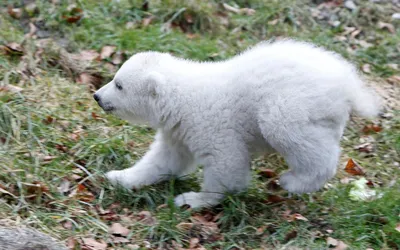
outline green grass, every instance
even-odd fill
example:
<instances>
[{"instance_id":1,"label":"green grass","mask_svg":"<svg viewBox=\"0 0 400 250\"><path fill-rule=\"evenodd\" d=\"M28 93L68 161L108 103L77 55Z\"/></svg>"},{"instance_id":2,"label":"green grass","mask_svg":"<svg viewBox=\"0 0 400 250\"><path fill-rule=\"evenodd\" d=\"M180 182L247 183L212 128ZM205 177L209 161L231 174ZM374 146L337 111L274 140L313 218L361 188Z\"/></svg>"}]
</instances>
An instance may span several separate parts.
<instances>
[{"instance_id":1,"label":"green grass","mask_svg":"<svg viewBox=\"0 0 400 250\"><path fill-rule=\"evenodd\" d=\"M371 64L370 77L378 87L387 87L394 100L399 87L385 83L385 79L399 73L388 64L399 63L400 30L395 22L395 34L378 28L378 21L390 23L391 8L390 4L374 4L367 1L359 1L359 9L353 12L341 7L336 14L342 24L337 28L312 16L309 8L316 8L310 1L228 1L231 6L254 8L256 13L250 16L226 12L216 1L150 1L149 9L143 9L141 1L78 1L76 6L83 10L84 18L76 23L68 23L61 17L69 14L67 1L54 6L48 1L35 1L40 11L31 17L22 17L19 21L8 16L5 4L0 4L0 44L20 43L24 49L23 55L1 54L0 59L0 191L0 222L32 226L63 240L90 237L104 240L116 249L127 249L125 244L114 244L108 229L112 222L120 222L131 230L130 241L143 247L149 242L153 248L165 249L176 243L188 247L191 238L198 238L205 249L285 249L290 248L313 249L326 249L328 236L344 241L352 249L395 249L400 247L400 233L394 229L400 221L399 187L400 117L397 107L391 107L392 119L376 119L384 130L370 135L374 140L375 151L369 156L354 149L365 135L361 129L370 122L355 119L351 121L343 139L343 161L353 157L366 171L366 178L381 185L374 188L385 195L381 198L371 202L351 201L348 194L352 185L339 182L345 177L358 178L350 176L341 170L325 189L308 196L296 196L279 203L268 202L269 194L287 196L286 191L271 189L273 180L257 175L260 168L270 168L281 174L286 168L283 158L276 155L258 158L253 161L254 177L249 190L240 194L228 196L219 206L201 211L184 210L173 206L173 197L180 193L199 189L198 172L184 180L173 180L133 191L111 186L102 176L107 170L128 168L145 153L155 132L146 127L133 126L101 111L94 102L88 86L76 83L75 78L80 72L75 69L68 70L60 49L45 49L36 61L40 48L36 43L39 38L24 38L29 21L34 22L40 31L45 31L70 54L89 49L99 50L106 45L113 45L128 55L142 50L153 50L173 53L177 56L199 60L223 60L262 40L288 36L310 41L338 52L360 67L364 64ZM179 228L180 223L191 223L197 214L216 219L217 231L205 232L203 226L186 231ZM106 69L103 62L94 62L82 70L100 74L104 85L114 72ZM137 220L140 211L150 211L157 221L155 225L146 225ZM303 215L308 221L287 221L283 215L289 211ZM355 38L342 34L348 26L363 30ZM90 194L70 195L81 183ZM15 93L1 87L9 84L23 88L21 92ZM58 188L67 181L71 184L68 192L60 193ZM142 20L151 16L155 17L148 26L143 27ZM9 0L9 4L20 8L20 1ZM168 33L164 30L166 21L173 26ZM368 42L371 46L367 48L360 45L360 41ZM134 28L126 28L126 22L134 22ZM62 226L68 221L72 223L72 229ZM111 212L102 214L100 207ZM179 29L179 24L186 29L186 33ZM188 23L187 13L192 19L192 23Z\"/></svg>"}]
</instances>

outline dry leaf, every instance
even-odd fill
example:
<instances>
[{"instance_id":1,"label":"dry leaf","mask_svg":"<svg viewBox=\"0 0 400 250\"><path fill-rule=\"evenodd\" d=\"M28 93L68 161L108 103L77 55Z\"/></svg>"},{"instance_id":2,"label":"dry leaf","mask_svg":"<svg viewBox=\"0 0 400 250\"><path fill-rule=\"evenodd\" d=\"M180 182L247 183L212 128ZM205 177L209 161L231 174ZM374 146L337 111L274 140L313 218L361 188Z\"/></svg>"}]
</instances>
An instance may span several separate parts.
<instances>
[{"instance_id":1,"label":"dry leaf","mask_svg":"<svg viewBox=\"0 0 400 250\"><path fill-rule=\"evenodd\" d=\"M358 164L352 159L349 159L345 168L345 171L350 174L353 175L364 175L365 173L365 172L362 167Z\"/></svg>"},{"instance_id":2,"label":"dry leaf","mask_svg":"<svg viewBox=\"0 0 400 250\"><path fill-rule=\"evenodd\" d=\"M386 29L391 33L395 33L395 29L393 25L393 24L383 22L379 21L378 24L378 28L382 29Z\"/></svg>"},{"instance_id":3,"label":"dry leaf","mask_svg":"<svg viewBox=\"0 0 400 250\"><path fill-rule=\"evenodd\" d=\"M197 238L191 238L189 241L189 248L192 249L197 248L199 246L200 240Z\"/></svg>"},{"instance_id":4,"label":"dry leaf","mask_svg":"<svg viewBox=\"0 0 400 250\"><path fill-rule=\"evenodd\" d=\"M110 238L112 238L112 242L116 244L127 243L131 242L127 239L123 237L119 237L113 236Z\"/></svg>"},{"instance_id":5,"label":"dry leaf","mask_svg":"<svg viewBox=\"0 0 400 250\"><path fill-rule=\"evenodd\" d=\"M145 18L142 19L142 27L146 27L150 25L154 17L152 16Z\"/></svg>"},{"instance_id":6,"label":"dry leaf","mask_svg":"<svg viewBox=\"0 0 400 250\"><path fill-rule=\"evenodd\" d=\"M93 50L82 50L79 55L79 57L78 59L85 61L93 61L99 58L100 56L100 55L97 51Z\"/></svg>"},{"instance_id":7,"label":"dry leaf","mask_svg":"<svg viewBox=\"0 0 400 250\"><path fill-rule=\"evenodd\" d=\"M98 89L101 86L103 79L100 75L93 74L84 72L85 73L81 73L76 80L77 83L84 84L91 86L93 86Z\"/></svg>"},{"instance_id":8,"label":"dry leaf","mask_svg":"<svg viewBox=\"0 0 400 250\"><path fill-rule=\"evenodd\" d=\"M259 174L260 176L268 178L272 178L277 176L277 175L274 171L270 169L264 168L265 169L260 169Z\"/></svg>"},{"instance_id":9,"label":"dry leaf","mask_svg":"<svg viewBox=\"0 0 400 250\"><path fill-rule=\"evenodd\" d=\"M355 146L355 150L356 149L361 152L368 153L372 153L374 151L374 147L371 143L367 142L368 143L364 143L357 146Z\"/></svg>"},{"instance_id":10,"label":"dry leaf","mask_svg":"<svg viewBox=\"0 0 400 250\"><path fill-rule=\"evenodd\" d=\"M182 223L177 224L176 227L178 230L186 232L186 231L190 231L193 228L194 224L195 223L180 222Z\"/></svg>"},{"instance_id":11,"label":"dry leaf","mask_svg":"<svg viewBox=\"0 0 400 250\"><path fill-rule=\"evenodd\" d=\"M73 227L73 225L71 221L67 221L62 224L63 226L63 228L71 230Z\"/></svg>"},{"instance_id":12,"label":"dry leaf","mask_svg":"<svg viewBox=\"0 0 400 250\"><path fill-rule=\"evenodd\" d=\"M148 211L142 211L140 212L139 212L137 216L138 216L138 221L146 225L152 225L156 224L156 219L153 217L152 216L150 212Z\"/></svg>"},{"instance_id":13,"label":"dry leaf","mask_svg":"<svg viewBox=\"0 0 400 250\"><path fill-rule=\"evenodd\" d=\"M91 250L106 250L107 246L107 243L103 241L99 242L92 238L82 238L82 243L83 243L85 247L87 247Z\"/></svg>"},{"instance_id":14,"label":"dry leaf","mask_svg":"<svg viewBox=\"0 0 400 250\"><path fill-rule=\"evenodd\" d=\"M268 194L268 198L267 201L271 203L279 203L285 201L285 198L281 197L282 196L274 195L270 194L269 196Z\"/></svg>"},{"instance_id":15,"label":"dry leaf","mask_svg":"<svg viewBox=\"0 0 400 250\"><path fill-rule=\"evenodd\" d=\"M9 4L7 11L10 16L16 19L17 19L21 18L22 14L22 10L19 8L12 8L11 4L10 6Z\"/></svg>"},{"instance_id":16,"label":"dry leaf","mask_svg":"<svg viewBox=\"0 0 400 250\"><path fill-rule=\"evenodd\" d=\"M122 63L125 59L124 53L120 52L116 52L112 57L112 64L117 65L123 64Z\"/></svg>"},{"instance_id":17,"label":"dry leaf","mask_svg":"<svg viewBox=\"0 0 400 250\"><path fill-rule=\"evenodd\" d=\"M78 184L76 189L72 191L69 197L71 197L84 202L93 202L95 199L95 195L87 190L87 188L82 184Z\"/></svg>"},{"instance_id":18,"label":"dry leaf","mask_svg":"<svg viewBox=\"0 0 400 250\"><path fill-rule=\"evenodd\" d=\"M9 84L8 85L2 86L0 86L0 92L3 91L11 92L13 93L17 93L23 90L23 88Z\"/></svg>"},{"instance_id":19,"label":"dry leaf","mask_svg":"<svg viewBox=\"0 0 400 250\"><path fill-rule=\"evenodd\" d=\"M398 223L395 228L396 231L400 232L400 223Z\"/></svg>"},{"instance_id":20,"label":"dry leaf","mask_svg":"<svg viewBox=\"0 0 400 250\"><path fill-rule=\"evenodd\" d=\"M348 248L348 246L342 241L338 241L338 243L336 247L332 249L335 250L344 250Z\"/></svg>"},{"instance_id":21,"label":"dry leaf","mask_svg":"<svg viewBox=\"0 0 400 250\"><path fill-rule=\"evenodd\" d=\"M1 49L5 54L14 55L21 55L23 54L23 50L20 44L19 44L15 42L12 42L0 47L2 48Z\"/></svg>"},{"instance_id":22,"label":"dry leaf","mask_svg":"<svg viewBox=\"0 0 400 250\"><path fill-rule=\"evenodd\" d=\"M362 67L362 71L365 73L371 73L371 65L369 64L363 64Z\"/></svg>"},{"instance_id":23,"label":"dry leaf","mask_svg":"<svg viewBox=\"0 0 400 250\"><path fill-rule=\"evenodd\" d=\"M97 114L94 112L92 112L91 115L93 119L98 120L102 118Z\"/></svg>"},{"instance_id":24,"label":"dry leaf","mask_svg":"<svg viewBox=\"0 0 400 250\"><path fill-rule=\"evenodd\" d=\"M116 50L116 46L112 46L108 45L106 46L104 46L101 50L100 55L100 59L104 60L105 59L110 57Z\"/></svg>"},{"instance_id":25,"label":"dry leaf","mask_svg":"<svg viewBox=\"0 0 400 250\"><path fill-rule=\"evenodd\" d=\"M129 236L130 231L129 229L123 226L119 223L113 223L110 228L108 232L114 235L126 237L128 234Z\"/></svg>"},{"instance_id":26,"label":"dry leaf","mask_svg":"<svg viewBox=\"0 0 400 250\"><path fill-rule=\"evenodd\" d=\"M75 23L79 21L83 16L83 10L73 5L70 5L69 7L68 5L69 15L64 15L61 17L69 23Z\"/></svg>"},{"instance_id":27,"label":"dry leaf","mask_svg":"<svg viewBox=\"0 0 400 250\"><path fill-rule=\"evenodd\" d=\"M60 194L64 194L68 192L70 188L70 181L68 179L64 178L61 183L58 187L58 190Z\"/></svg>"},{"instance_id":28,"label":"dry leaf","mask_svg":"<svg viewBox=\"0 0 400 250\"><path fill-rule=\"evenodd\" d=\"M377 133L381 131L382 131L382 127L378 125L374 124L372 124L364 126L363 131L363 132L367 134L371 132L375 132Z\"/></svg>"},{"instance_id":29,"label":"dry leaf","mask_svg":"<svg viewBox=\"0 0 400 250\"><path fill-rule=\"evenodd\" d=\"M394 85L396 85L394 84L400 85L400 75L394 75L386 79L388 82Z\"/></svg>"},{"instance_id":30,"label":"dry leaf","mask_svg":"<svg viewBox=\"0 0 400 250\"><path fill-rule=\"evenodd\" d=\"M328 237L326 241L327 241L328 246L332 246L336 247L338 244L338 240L335 239L331 237Z\"/></svg>"}]
</instances>

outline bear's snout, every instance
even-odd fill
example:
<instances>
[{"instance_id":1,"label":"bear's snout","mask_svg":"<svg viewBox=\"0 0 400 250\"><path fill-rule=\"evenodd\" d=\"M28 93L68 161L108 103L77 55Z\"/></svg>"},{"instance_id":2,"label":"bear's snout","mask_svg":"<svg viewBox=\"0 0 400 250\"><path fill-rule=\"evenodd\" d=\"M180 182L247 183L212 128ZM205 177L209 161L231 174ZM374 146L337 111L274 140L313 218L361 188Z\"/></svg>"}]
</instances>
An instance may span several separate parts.
<instances>
[{"instance_id":1,"label":"bear's snout","mask_svg":"<svg viewBox=\"0 0 400 250\"><path fill-rule=\"evenodd\" d=\"M93 96L94 100L97 102L101 101L100 100L100 98L98 94L96 92Z\"/></svg>"}]
</instances>

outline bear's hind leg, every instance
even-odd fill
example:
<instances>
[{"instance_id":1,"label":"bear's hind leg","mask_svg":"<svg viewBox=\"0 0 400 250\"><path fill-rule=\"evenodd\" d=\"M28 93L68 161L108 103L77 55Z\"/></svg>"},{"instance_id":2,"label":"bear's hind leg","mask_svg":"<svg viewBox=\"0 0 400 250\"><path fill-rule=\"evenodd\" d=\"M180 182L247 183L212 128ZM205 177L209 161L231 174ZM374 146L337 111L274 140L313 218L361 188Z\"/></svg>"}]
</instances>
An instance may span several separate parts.
<instances>
[{"instance_id":1,"label":"bear's hind leg","mask_svg":"<svg viewBox=\"0 0 400 250\"><path fill-rule=\"evenodd\" d=\"M277 129L272 133L267 133L266 139L279 153L283 155L286 161L289 166L290 170L282 175L280 179L280 185L285 189L291 193L295 193L299 194L312 192L321 189L327 181L335 175L340 154L340 147L339 142L342 131L342 127L327 127L316 124L308 124L303 126L289 127Z\"/></svg>"}]
</instances>

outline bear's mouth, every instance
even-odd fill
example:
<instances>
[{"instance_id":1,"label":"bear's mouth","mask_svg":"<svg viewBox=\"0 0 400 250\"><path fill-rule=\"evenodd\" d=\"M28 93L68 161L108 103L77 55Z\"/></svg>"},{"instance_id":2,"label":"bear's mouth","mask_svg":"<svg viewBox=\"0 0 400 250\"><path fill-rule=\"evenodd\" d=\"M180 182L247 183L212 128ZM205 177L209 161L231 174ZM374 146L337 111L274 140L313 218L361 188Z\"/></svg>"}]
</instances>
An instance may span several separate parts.
<instances>
[{"instance_id":1,"label":"bear's mouth","mask_svg":"<svg viewBox=\"0 0 400 250\"><path fill-rule=\"evenodd\" d=\"M104 105L101 101L97 103L99 104L99 105L104 111L109 112L113 111L115 108L115 107L107 103L105 104Z\"/></svg>"}]
</instances>

